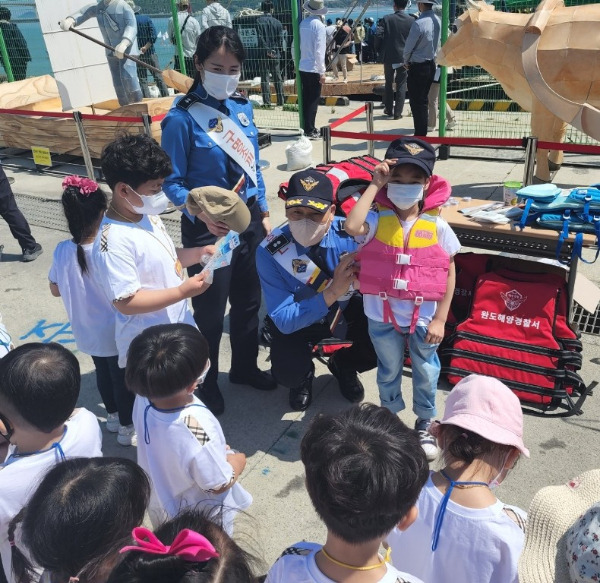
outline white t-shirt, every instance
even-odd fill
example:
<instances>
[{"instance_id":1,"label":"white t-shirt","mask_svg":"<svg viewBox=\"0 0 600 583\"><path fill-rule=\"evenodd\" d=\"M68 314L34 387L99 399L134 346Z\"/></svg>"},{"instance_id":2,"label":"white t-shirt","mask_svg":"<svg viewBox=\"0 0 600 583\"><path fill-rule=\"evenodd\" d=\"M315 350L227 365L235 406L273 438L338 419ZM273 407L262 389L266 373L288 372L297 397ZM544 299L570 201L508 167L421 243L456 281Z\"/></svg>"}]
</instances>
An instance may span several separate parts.
<instances>
[{"instance_id":1,"label":"white t-shirt","mask_svg":"<svg viewBox=\"0 0 600 583\"><path fill-rule=\"evenodd\" d=\"M137 396L134 403L133 420L138 437L137 451L139 464L149 475L153 488L149 512L153 524L157 525L166 519L174 517L181 509L198 505L202 507L224 507L223 522L224 529L231 534L236 510L244 510L252 503L252 496L237 482L222 494L214 494L208 490L217 490L229 483L233 475L233 469L227 460L226 440L219 422L206 406L195 396L192 404L177 410L160 410L153 407L148 399Z\"/></svg>"},{"instance_id":2,"label":"white t-shirt","mask_svg":"<svg viewBox=\"0 0 600 583\"><path fill-rule=\"evenodd\" d=\"M268 572L265 583L308 583L312 582L323 583L334 583L331 579L324 575L317 566L315 556L321 549L323 545L307 542L299 542L285 550ZM420 579L406 573L398 571L393 565L387 564L387 572L379 581L379 583L423 583Z\"/></svg>"},{"instance_id":3,"label":"white t-shirt","mask_svg":"<svg viewBox=\"0 0 600 583\"><path fill-rule=\"evenodd\" d=\"M130 297L140 290L156 290L177 287L183 282L183 270L178 274L176 269L177 259L176 249L159 216L145 216L137 223L126 223L113 220L105 216L93 245L92 256L94 267L93 277L97 279L110 302ZM189 309L187 300L183 300L157 311L129 316L116 311L116 320L115 333L119 358L118 365L122 368L126 366L127 351L131 342L140 332L153 325L183 322L195 326L195 322Z\"/></svg>"},{"instance_id":4,"label":"white t-shirt","mask_svg":"<svg viewBox=\"0 0 600 583\"><path fill-rule=\"evenodd\" d=\"M437 217L436 225L439 245L452 257L460 250L461 244L452 229L444 219ZM394 298L388 298L393 314L399 327L409 327L412 320L414 306L414 302L410 300L401 300ZM383 311L383 300L378 296L370 294L363 295L364 310L366 315L369 319L380 322L384 322ZM368 233L355 239L363 247L376 236L379 214L375 211L369 211L365 221L368 225ZM437 307L437 301L424 301L420 307L417 326L428 326L435 314ZM410 231L416 220L401 222L406 244Z\"/></svg>"},{"instance_id":5,"label":"white t-shirt","mask_svg":"<svg viewBox=\"0 0 600 583\"><path fill-rule=\"evenodd\" d=\"M102 457L102 439L101 430L96 416L88 410L82 408L75 411L72 416L66 423L66 428L63 438L58 442L60 447L51 448L35 454L23 456L15 455L15 446L10 445L5 461L0 467L0 550L3 567L9 583L13 582L11 553L8 537L8 526L13 517L24 507L48 470L62 460L61 449L65 458L82 457Z\"/></svg>"},{"instance_id":6,"label":"white t-shirt","mask_svg":"<svg viewBox=\"0 0 600 583\"><path fill-rule=\"evenodd\" d=\"M85 275L81 269L77 260L77 245L71 240L66 240L59 243L54 251L53 262L48 276L50 281L58 286L71 326L76 343L79 350L89 355L106 357L118 355L115 339L115 324L116 310L108 300L97 280L92 277L91 273L94 268L91 257L93 243L82 245L87 263L88 271Z\"/></svg>"},{"instance_id":7,"label":"white t-shirt","mask_svg":"<svg viewBox=\"0 0 600 583\"><path fill-rule=\"evenodd\" d=\"M430 476L417 501L418 518L404 533L394 529L387 540L392 550L392 563L407 569L427 582L444 583L517 583L517 564L524 545L524 531L527 514L517 507L504 505L499 499L490 507L479 509L467 508L449 500L444 517L436 550L432 551L432 538L436 516L443 496L433 483ZM506 509L519 521L520 526L507 514Z\"/></svg>"}]
</instances>

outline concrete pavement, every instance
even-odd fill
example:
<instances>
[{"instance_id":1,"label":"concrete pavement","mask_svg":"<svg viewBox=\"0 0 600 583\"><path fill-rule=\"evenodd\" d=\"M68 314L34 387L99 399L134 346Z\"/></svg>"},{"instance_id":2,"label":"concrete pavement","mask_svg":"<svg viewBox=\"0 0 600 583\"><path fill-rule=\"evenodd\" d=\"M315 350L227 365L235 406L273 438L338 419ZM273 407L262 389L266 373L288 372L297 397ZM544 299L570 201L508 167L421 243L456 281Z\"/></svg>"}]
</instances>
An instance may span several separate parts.
<instances>
[{"instance_id":1,"label":"concrete pavement","mask_svg":"<svg viewBox=\"0 0 600 583\"><path fill-rule=\"evenodd\" d=\"M313 404L307 413L290 412L285 388L280 388L273 393L263 393L247 387L229 385L226 372L219 375L228 410L220 419L229 444L250 457L241 481L254 497L254 503L238 524L237 532L270 564L286 546L299 540L323 540L325 531L313 510L304 488L303 468L299 458L299 445L308 421L319 411L335 412L348 406L326 368L318 363ZM0 266L0 312L16 343L56 340L75 350L62 302L49 294L47 275L55 245L68 236L60 215L61 176L41 175L11 164L16 161L6 159L6 173L16 179L13 185L20 206L31 222L34 235L45 249L41 257L29 264L20 262L20 251L4 222L0 220L0 244L4 244L4 256ZM583 415L565 420L526 416L525 422L525 442L531 451L531 460L523 459L497 494L506 502L526 508L534 493L545 485L562 483L579 473L599 466L600 403L597 396L592 396L585 402ZM502 200L502 183L508 179L522 180L523 171L522 155L488 151L489 160L453 158L436 163L436 172L451 181L456 196ZM297 138L273 135L273 145L261 151L261 156L271 164L264 172L273 226L283 221L283 203L277 199L278 184L290 177L285 168L285 148ZM80 403L103 419L104 413L95 385L92 358L77 352L83 375ZM600 169L562 167L554 181L561 186L581 186L600 181ZM588 383L597 378L600 359L600 338L584 335L583 378ZM396 122L384 119L377 108L375 131L412 134L412 118L404 118ZM336 160L366 153L366 143L334 139L333 154ZM354 110L359 104L352 101L350 107L320 108L318 122L323 125ZM118 447L114 435L104 434L104 454L135 457L135 449ZM362 375L369 401L378 403L375 371ZM222 371L227 371L230 350L227 332L222 341ZM359 117L342 128L352 131L365 131L365 118ZM581 269L591 279L600 284L598 268L583 265ZM403 389L406 402L411 403L411 379L405 375ZM166 218L172 234L178 239L178 219L174 216ZM268 350L261 348L258 365L268 370ZM317 163L322 161L321 142L314 142L313 160ZM440 389L437 400L440 417L447 392ZM405 411L399 415L407 424L414 424L413 412ZM379 142L375 156L383 157L387 143ZM73 168L83 174L84 168Z\"/></svg>"}]
</instances>

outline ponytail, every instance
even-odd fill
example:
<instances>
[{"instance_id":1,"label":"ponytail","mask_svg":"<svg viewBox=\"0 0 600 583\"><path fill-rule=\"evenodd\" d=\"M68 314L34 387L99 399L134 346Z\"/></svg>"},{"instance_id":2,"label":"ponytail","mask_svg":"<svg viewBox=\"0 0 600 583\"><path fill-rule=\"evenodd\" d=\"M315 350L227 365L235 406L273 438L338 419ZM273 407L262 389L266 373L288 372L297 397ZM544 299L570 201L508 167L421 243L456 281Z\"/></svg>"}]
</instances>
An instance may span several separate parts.
<instances>
[{"instance_id":1,"label":"ponytail","mask_svg":"<svg viewBox=\"0 0 600 583\"><path fill-rule=\"evenodd\" d=\"M107 198L105 194L94 181L76 176L69 176L63 182L62 206L69 230L77 247L77 260L83 274L88 273L88 268L81 242L84 239L95 235L97 228L108 205Z\"/></svg>"},{"instance_id":2,"label":"ponytail","mask_svg":"<svg viewBox=\"0 0 600 583\"><path fill-rule=\"evenodd\" d=\"M19 548L15 545L15 531L18 524L22 522L25 513L25 509L22 509L10 522L8 526L8 540L10 545L11 551L12 567L14 578L17 583L32 583L35 571L31 563Z\"/></svg>"}]
</instances>

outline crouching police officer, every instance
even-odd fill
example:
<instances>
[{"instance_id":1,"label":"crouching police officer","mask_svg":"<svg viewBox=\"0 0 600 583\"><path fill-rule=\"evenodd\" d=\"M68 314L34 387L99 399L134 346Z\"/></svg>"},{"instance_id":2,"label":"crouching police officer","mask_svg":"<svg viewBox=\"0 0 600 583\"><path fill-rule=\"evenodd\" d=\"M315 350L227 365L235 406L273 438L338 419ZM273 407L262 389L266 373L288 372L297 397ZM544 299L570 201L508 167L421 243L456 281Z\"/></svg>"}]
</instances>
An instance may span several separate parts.
<instances>
[{"instance_id":1,"label":"crouching police officer","mask_svg":"<svg viewBox=\"0 0 600 583\"><path fill-rule=\"evenodd\" d=\"M352 341L352 345L339 350L329 359L328 368L338 381L342 395L352 403L364 399L364 389L356 374L376 367L376 356L370 340L360 294L352 289L357 270L354 260L357 244L343 229L344 219L334 216L333 189L330 181L322 174L312 169L294 173L289 182L286 198L286 216L288 224L272 232L257 249L256 263L269 316L273 323L271 349L272 374L277 381L290 389L289 401L293 410L306 410L311 402L314 370L312 346L321 340L333 337Z\"/></svg>"}]
</instances>

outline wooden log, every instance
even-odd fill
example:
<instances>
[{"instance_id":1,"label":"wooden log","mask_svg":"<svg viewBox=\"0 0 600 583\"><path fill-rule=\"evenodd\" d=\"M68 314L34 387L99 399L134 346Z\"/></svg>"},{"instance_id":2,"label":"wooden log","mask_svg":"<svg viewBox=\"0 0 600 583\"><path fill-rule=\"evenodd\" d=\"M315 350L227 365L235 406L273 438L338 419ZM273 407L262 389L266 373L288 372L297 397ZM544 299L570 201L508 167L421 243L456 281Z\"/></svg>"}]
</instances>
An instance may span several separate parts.
<instances>
[{"instance_id":1,"label":"wooden log","mask_svg":"<svg viewBox=\"0 0 600 583\"><path fill-rule=\"evenodd\" d=\"M0 109L27 109L39 111L61 111L62 107L57 85L55 79L49 75L44 75L10 83L3 83L0 87Z\"/></svg>"}]
</instances>

